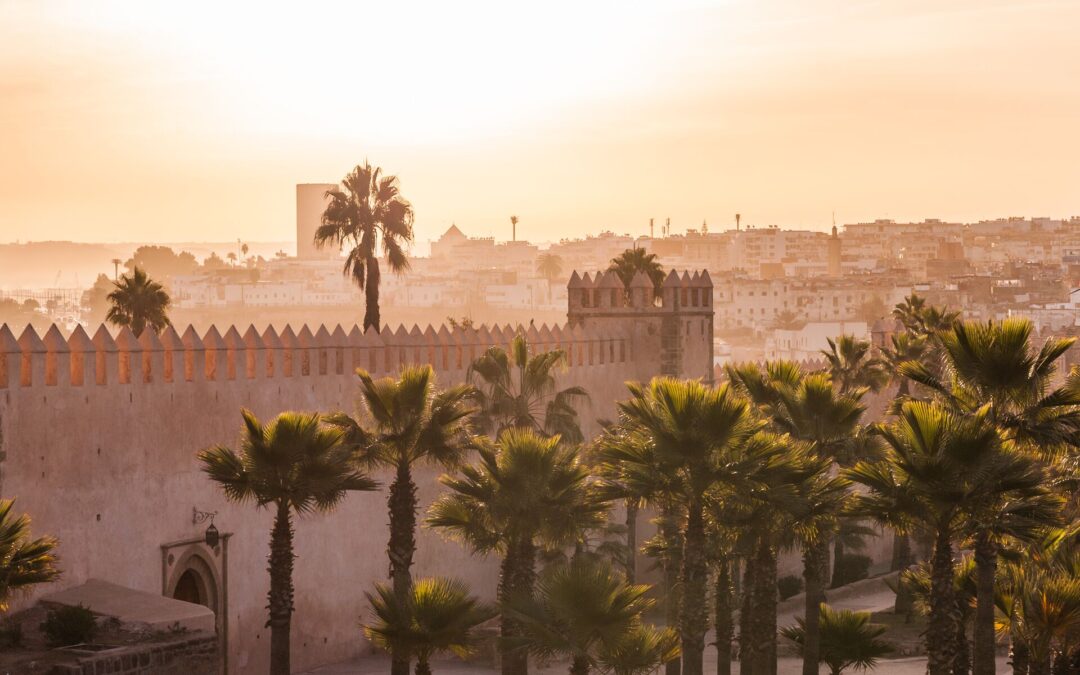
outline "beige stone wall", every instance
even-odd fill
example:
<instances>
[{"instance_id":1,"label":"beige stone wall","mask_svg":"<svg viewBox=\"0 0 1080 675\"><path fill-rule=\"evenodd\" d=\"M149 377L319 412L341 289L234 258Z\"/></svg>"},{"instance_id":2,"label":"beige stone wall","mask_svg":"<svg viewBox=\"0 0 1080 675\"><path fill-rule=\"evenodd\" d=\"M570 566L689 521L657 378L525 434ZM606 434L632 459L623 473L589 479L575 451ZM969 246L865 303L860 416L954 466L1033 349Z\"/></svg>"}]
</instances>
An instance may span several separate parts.
<instances>
[{"instance_id":1,"label":"beige stone wall","mask_svg":"<svg viewBox=\"0 0 1080 675\"><path fill-rule=\"evenodd\" d=\"M637 315L553 327L385 330L380 334L318 328L219 331L147 333L138 341L126 328L114 334L102 328L91 337L80 328L66 340L55 327L40 337L31 329L16 336L4 325L0 333L0 495L18 497L18 508L33 515L35 532L58 536L63 578L48 590L75 585L93 577L152 593L163 592L163 576L172 574L163 561L163 545L201 538L206 524L192 524L192 509L217 512L215 524L227 537L227 549L218 553L218 564L227 559L227 645L230 673L266 672L269 647L265 610L268 581L266 569L271 513L233 504L200 472L194 454L210 444L235 444L240 433L242 406L267 419L284 410L354 411L356 367L380 376L393 374L405 363L433 363L442 384L462 382L470 362L490 345L507 345L517 331L525 332L535 349L565 348L570 364L559 376L559 386L581 385L592 399L580 412L587 435L599 430L597 420L615 418L615 401L625 396L625 381L659 374L662 321L691 322L679 358L685 376L711 373L711 304L703 294L684 320L677 307L650 308ZM357 623L366 610L363 592L387 578L385 491L350 495L334 514L304 517L296 523L296 610L292 631L294 667L301 670L348 658L366 649ZM498 561L476 558L461 546L421 528L414 574L460 577L484 598L495 596ZM422 510L439 492L435 470L417 474ZM695 325L708 318L708 332Z\"/></svg>"}]
</instances>

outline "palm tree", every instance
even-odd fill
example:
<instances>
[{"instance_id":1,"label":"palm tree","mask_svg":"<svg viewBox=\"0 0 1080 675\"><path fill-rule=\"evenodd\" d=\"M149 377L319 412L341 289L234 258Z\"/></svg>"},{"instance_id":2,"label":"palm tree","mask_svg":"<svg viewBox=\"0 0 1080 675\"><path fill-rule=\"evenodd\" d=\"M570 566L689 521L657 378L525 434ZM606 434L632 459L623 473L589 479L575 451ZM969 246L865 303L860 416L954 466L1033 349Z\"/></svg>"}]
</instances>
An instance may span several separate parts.
<instances>
[{"instance_id":1,"label":"palm tree","mask_svg":"<svg viewBox=\"0 0 1080 675\"><path fill-rule=\"evenodd\" d=\"M32 539L30 532L30 518L25 513L17 516L13 513L14 499L0 499L0 612L7 611L12 594L38 584L51 582L58 578L60 573L56 566L57 558L54 552L58 544L55 538L48 536Z\"/></svg>"},{"instance_id":2,"label":"palm tree","mask_svg":"<svg viewBox=\"0 0 1080 675\"><path fill-rule=\"evenodd\" d=\"M576 405L588 400L588 394L582 387L574 386L559 390L556 383L556 370L567 362L564 350L551 350L531 355L526 336L518 334L512 339L509 350L496 346L490 347L470 365L466 379L476 387L474 395L479 410L475 420L478 430L484 433L496 434L513 427L532 429L538 433L559 434L566 443L580 443L583 439Z\"/></svg>"},{"instance_id":3,"label":"palm tree","mask_svg":"<svg viewBox=\"0 0 1080 675\"><path fill-rule=\"evenodd\" d=\"M343 444L341 431L323 426L320 415L295 412L282 413L268 424L262 424L250 411L242 410L245 432L239 452L223 446L208 448L197 454L204 472L220 486L229 500L239 503L253 502L259 507L272 507L275 513L271 536L269 562L270 584L268 595L269 625L271 630L270 671L271 675L287 675L290 671L290 629L294 592L292 578L294 559L292 514L304 515L313 512L327 512L336 507L348 491L371 491L378 485L355 467L350 449Z\"/></svg>"},{"instance_id":4,"label":"palm tree","mask_svg":"<svg viewBox=\"0 0 1080 675\"><path fill-rule=\"evenodd\" d=\"M536 271L550 283L556 279L562 274L564 262L562 258L556 253L546 252L539 255L537 259Z\"/></svg>"},{"instance_id":5,"label":"palm tree","mask_svg":"<svg viewBox=\"0 0 1080 675\"><path fill-rule=\"evenodd\" d=\"M1020 449L1045 456L1080 445L1080 373L1071 373L1060 387L1052 386L1059 360L1075 342L1075 338L1049 338L1037 351L1031 343L1032 323L1025 319L1010 318L1000 322L961 322L937 334L937 342L942 355L940 373L917 360L902 364L899 372L927 388L945 405L958 414L984 418ZM993 607L992 598L999 537L995 531L1004 526L999 518L1015 522L1017 511L1026 511L1026 517L1045 523L1057 509L1047 504L1042 472L1030 462L1016 459L1012 465L1003 468L1003 481L1012 487L1007 497L993 491L993 499L999 500L974 517L974 542L979 572L979 606L975 619L974 675L990 675L994 669Z\"/></svg>"},{"instance_id":6,"label":"palm tree","mask_svg":"<svg viewBox=\"0 0 1080 675\"><path fill-rule=\"evenodd\" d=\"M472 389L463 385L440 391L436 388L436 377L431 365L403 367L398 379L386 378L375 380L365 370L359 369L363 424L341 412L326 418L327 423L341 430L347 445L353 449L361 465L374 468L389 468L395 472L388 499L390 537L387 549L390 563L390 575L398 604L405 605L411 593L411 568L416 547L417 488L412 475L414 466L434 464L447 469L455 468L472 444L468 418L473 410L466 404ZM409 668L408 656L394 655L392 674L407 675Z\"/></svg>"},{"instance_id":7,"label":"palm tree","mask_svg":"<svg viewBox=\"0 0 1080 675\"><path fill-rule=\"evenodd\" d=\"M820 351L827 361L827 369L835 386L843 393L850 393L859 389L863 389L875 392L881 390L890 378L884 362L872 353L871 342L859 339L851 335L842 335L835 339L827 338L829 349Z\"/></svg>"},{"instance_id":8,"label":"palm tree","mask_svg":"<svg viewBox=\"0 0 1080 675\"><path fill-rule=\"evenodd\" d=\"M895 422L879 430L888 445L885 459L860 463L845 472L849 478L868 487L869 493L859 496L860 513L902 531L921 530L931 535L934 543L931 565L930 619L926 635L929 675L944 675L952 670L956 657L954 599L952 573L954 558L953 544L960 532L965 508L974 500L990 499L990 495L1007 487L995 469L1012 461L1012 456L1003 450L998 431L983 418L958 415L939 404L911 401L903 405Z\"/></svg>"},{"instance_id":9,"label":"palm tree","mask_svg":"<svg viewBox=\"0 0 1080 675\"><path fill-rule=\"evenodd\" d=\"M401 273L409 268L406 250L413 239L413 209L409 202L400 195L397 176L382 176L380 168L371 166L366 160L363 165L357 165L343 180L340 186L327 191L329 203L322 217L322 225L315 231L314 242L320 247L329 242L340 247L347 243L352 247L345 259L343 271L346 276L351 276L360 289L365 292L365 304L364 329L380 330L379 286L381 282L379 251L385 256L390 272Z\"/></svg>"},{"instance_id":10,"label":"palm tree","mask_svg":"<svg viewBox=\"0 0 1080 675\"><path fill-rule=\"evenodd\" d=\"M569 675L587 675L599 663L599 651L605 646L614 647L639 620L642 613L653 605L654 601L645 597L649 585L629 585L608 563L585 559L548 567L539 578L532 596L519 595L510 597L502 609L519 623L521 633L517 645L542 658L568 656L571 660Z\"/></svg>"},{"instance_id":11,"label":"palm tree","mask_svg":"<svg viewBox=\"0 0 1080 675\"><path fill-rule=\"evenodd\" d=\"M626 499L628 511L628 535L637 519L630 520L631 504L654 506L657 510L658 535L644 546L643 551L659 559L663 575L663 600L667 626L677 626L679 621L682 591L679 584L683 544L679 524L684 518L678 478L661 460L645 430L631 418L621 414L619 423L605 432L596 445L596 456L604 492L610 499ZM665 668L667 675L680 675L681 661L675 659L667 662ZM628 541L631 557L636 554L637 545ZM645 396L644 389L632 390L632 395Z\"/></svg>"},{"instance_id":12,"label":"palm tree","mask_svg":"<svg viewBox=\"0 0 1080 675\"><path fill-rule=\"evenodd\" d=\"M162 285L152 280L142 269L135 267L130 275L124 275L114 284L115 288L107 297L110 307L105 319L116 326L128 326L137 338L148 325L156 332L172 324L167 315L171 300Z\"/></svg>"},{"instance_id":13,"label":"palm tree","mask_svg":"<svg viewBox=\"0 0 1080 675\"><path fill-rule=\"evenodd\" d=\"M1052 387L1058 368L1058 362L1076 342L1076 338L1048 338L1037 351L1031 343L1033 325L1028 319L1011 318L998 322L962 322L937 335L943 354L944 373L940 375L916 360L901 365L901 373L929 389L947 405L966 414L985 410L991 423L1001 429L1005 437L1033 450L1051 453L1063 447L1080 445L1080 372L1071 372L1060 386Z\"/></svg>"},{"instance_id":14,"label":"palm tree","mask_svg":"<svg viewBox=\"0 0 1080 675\"><path fill-rule=\"evenodd\" d=\"M620 639L613 644L602 644L598 654L598 660L602 668L614 675L652 675L660 664L677 662L680 655L677 632L670 628L658 629L652 626L637 623L623 633Z\"/></svg>"},{"instance_id":15,"label":"palm tree","mask_svg":"<svg viewBox=\"0 0 1080 675\"><path fill-rule=\"evenodd\" d=\"M813 675L818 669L817 651L818 645L817 607L823 601L828 564L828 547L839 527L847 502L847 483L827 476L834 463L852 464L866 448L866 443L859 443L859 422L865 408L861 400L866 389L854 384L861 378L855 375L865 363L865 352L857 341L841 339L838 343L831 343L847 385L836 386L829 372L805 374L797 363L786 361L767 362L764 368L751 364L726 368L730 380L750 397L775 430L804 445L811 456L803 461L804 468L791 475L795 496L786 516L799 534L804 553L806 644L804 650L803 673ZM843 556L842 539L836 537L834 562Z\"/></svg>"},{"instance_id":16,"label":"palm tree","mask_svg":"<svg viewBox=\"0 0 1080 675\"><path fill-rule=\"evenodd\" d=\"M648 253L646 249L637 247L627 250L611 260L608 270L614 271L622 282L624 287L628 289L633 279L638 272L644 273L652 282L655 294L659 294L665 275L662 265L658 261L658 255Z\"/></svg>"},{"instance_id":17,"label":"palm tree","mask_svg":"<svg viewBox=\"0 0 1080 675\"><path fill-rule=\"evenodd\" d=\"M503 557L500 569L499 598L503 603L513 596L531 595L535 581L535 567L538 547L571 545L582 532L605 522L607 506L590 483L588 472L579 460L578 450L561 444L559 436L545 437L528 428L509 428L501 433L495 443L479 438L478 463L461 469L460 477L445 475L439 481L450 490L432 505L427 522L429 526L441 529L479 553L497 552ZM502 672L506 675L527 675L527 654L503 644ZM520 635L517 621L504 614L500 631L505 640Z\"/></svg>"},{"instance_id":18,"label":"palm tree","mask_svg":"<svg viewBox=\"0 0 1080 675\"><path fill-rule=\"evenodd\" d=\"M708 624L707 595L708 565L705 548L705 523L706 493L721 483L741 489L752 481L759 463L771 454L780 454L779 444L756 434L762 426L748 402L726 384L713 389L700 382L661 377L653 379L647 387L631 383L631 398L619 403L620 413L641 427L654 449L658 462L674 480L686 510L686 519L682 527L683 550L681 575L682 597L679 625L683 657L682 670L687 675L701 675L705 633Z\"/></svg>"},{"instance_id":19,"label":"palm tree","mask_svg":"<svg viewBox=\"0 0 1080 675\"><path fill-rule=\"evenodd\" d=\"M406 665L411 655L418 659L414 675L431 675L430 658L438 652L451 652L461 658L469 656L475 649L478 639L475 628L498 615L494 608L479 602L461 581L439 578L425 578L417 581L410 589L408 597L403 603L393 589L381 584L376 586L375 594L365 593L376 619L364 627L365 635L376 645L396 656L404 654Z\"/></svg>"},{"instance_id":20,"label":"palm tree","mask_svg":"<svg viewBox=\"0 0 1080 675\"><path fill-rule=\"evenodd\" d=\"M820 606L821 646L818 662L828 664L830 675L839 675L848 668L863 670L873 669L879 660L894 652L893 646L880 638L886 631L886 627L870 624L871 612L859 612L848 610L834 610L825 604ZM805 647L805 624L802 618L796 618L797 626L786 627L781 630L782 635L794 643L801 655Z\"/></svg>"},{"instance_id":21,"label":"palm tree","mask_svg":"<svg viewBox=\"0 0 1080 675\"><path fill-rule=\"evenodd\" d=\"M905 331L894 335L890 338L891 347L887 347L882 350L882 357L888 370L894 379L898 381L898 390L895 398L899 401L907 398L910 393L909 380L899 373L901 364L911 361L923 361L928 353L929 347L928 343L930 338L919 334Z\"/></svg>"}]
</instances>

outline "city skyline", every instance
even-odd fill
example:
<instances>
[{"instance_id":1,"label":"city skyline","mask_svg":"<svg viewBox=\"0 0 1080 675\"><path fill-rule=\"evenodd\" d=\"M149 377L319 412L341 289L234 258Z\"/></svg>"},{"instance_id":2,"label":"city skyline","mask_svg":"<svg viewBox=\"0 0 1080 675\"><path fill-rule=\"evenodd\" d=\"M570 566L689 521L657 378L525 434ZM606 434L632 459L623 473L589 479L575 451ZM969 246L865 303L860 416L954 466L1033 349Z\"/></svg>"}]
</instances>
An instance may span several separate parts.
<instances>
[{"instance_id":1,"label":"city skyline","mask_svg":"<svg viewBox=\"0 0 1080 675\"><path fill-rule=\"evenodd\" d=\"M1068 28L1080 19L1080 8L1064 2L961 2L944 3L679 2L669 6L589 4L565 20L569 4L534 11L471 3L455 11L414 5L398 8L322 4L304 14L193 6L170 10L117 2L86 8L73 3L10 3L0 7L0 88L7 104L0 116L0 169L0 239L100 241L289 240L296 182L334 182L365 157L401 179L403 193L415 206L417 242L435 239L454 221L471 235L508 239L510 214L520 215L519 237L548 242L605 230L647 235L648 218L725 230L739 211L745 222L826 230L831 224L881 219L971 221L1009 215L1067 217L1080 211L1072 190L1079 176L1080 137L1070 126L1080 92L1055 84L1080 79L1080 57L1069 51ZM365 68L375 75L360 86L339 81L356 35L365 39ZM388 28L367 36L359 26L373 23Z\"/></svg>"}]
</instances>

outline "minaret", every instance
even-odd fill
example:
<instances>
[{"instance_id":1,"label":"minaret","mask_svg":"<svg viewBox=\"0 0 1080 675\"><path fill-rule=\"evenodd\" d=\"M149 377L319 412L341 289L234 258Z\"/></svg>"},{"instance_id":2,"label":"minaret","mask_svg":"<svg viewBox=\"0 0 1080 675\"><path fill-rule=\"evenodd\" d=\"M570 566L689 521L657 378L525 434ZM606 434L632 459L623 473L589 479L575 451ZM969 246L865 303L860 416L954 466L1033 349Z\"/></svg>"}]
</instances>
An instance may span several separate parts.
<instances>
[{"instance_id":1,"label":"minaret","mask_svg":"<svg viewBox=\"0 0 1080 675\"><path fill-rule=\"evenodd\" d=\"M736 226L736 230L740 232L740 226L741 216L740 212L735 214Z\"/></svg>"},{"instance_id":2,"label":"minaret","mask_svg":"<svg viewBox=\"0 0 1080 675\"><path fill-rule=\"evenodd\" d=\"M650 217L649 221L650 235L650 239L654 239L654 219Z\"/></svg>"},{"instance_id":3,"label":"minaret","mask_svg":"<svg viewBox=\"0 0 1080 675\"><path fill-rule=\"evenodd\" d=\"M841 243L835 223L832 227L831 234L827 246L827 275L831 277L839 277L842 275L841 260Z\"/></svg>"}]
</instances>

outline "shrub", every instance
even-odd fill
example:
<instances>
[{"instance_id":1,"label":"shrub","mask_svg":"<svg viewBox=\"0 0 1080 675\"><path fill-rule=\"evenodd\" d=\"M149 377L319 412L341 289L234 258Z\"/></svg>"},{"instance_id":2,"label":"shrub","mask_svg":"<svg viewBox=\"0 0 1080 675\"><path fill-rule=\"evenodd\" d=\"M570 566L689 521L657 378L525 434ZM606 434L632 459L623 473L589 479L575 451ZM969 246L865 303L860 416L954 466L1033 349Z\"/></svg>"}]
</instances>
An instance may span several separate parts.
<instances>
[{"instance_id":1,"label":"shrub","mask_svg":"<svg viewBox=\"0 0 1080 675\"><path fill-rule=\"evenodd\" d=\"M76 606L62 606L49 611L41 627L50 645L56 647L66 646L89 642L92 638L96 629L96 622L93 613L83 605Z\"/></svg>"},{"instance_id":2,"label":"shrub","mask_svg":"<svg viewBox=\"0 0 1080 675\"><path fill-rule=\"evenodd\" d=\"M804 590L804 584L803 580L800 576L794 575L786 575L778 579L777 585L780 599L785 600L798 594Z\"/></svg>"},{"instance_id":3,"label":"shrub","mask_svg":"<svg viewBox=\"0 0 1080 675\"><path fill-rule=\"evenodd\" d=\"M869 556L858 554L846 554L842 556L837 564L837 569L840 585L851 583L868 577L871 560Z\"/></svg>"},{"instance_id":4,"label":"shrub","mask_svg":"<svg viewBox=\"0 0 1080 675\"><path fill-rule=\"evenodd\" d=\"M893 645L881 639L886 631L886 627L870 623L871 612L855 612L848 610L835 610L823 603L820 610L819 661L828 665L830 675L841 675L846 669L871 670L881 659L896 651ZM799 654L802 655L805 638L805 621L800 617L796 617L797 625L781 628L781 635L794 643Z\"/></svg>"}]
</instances>

